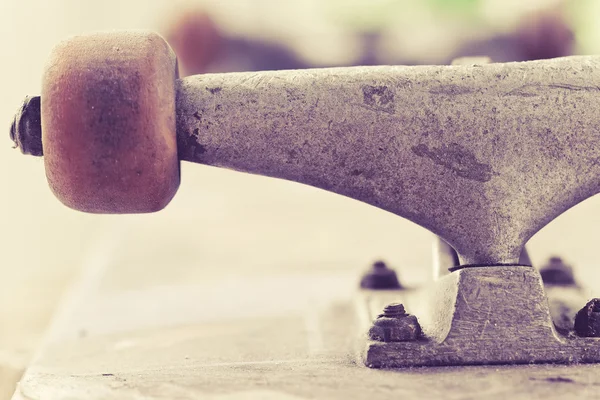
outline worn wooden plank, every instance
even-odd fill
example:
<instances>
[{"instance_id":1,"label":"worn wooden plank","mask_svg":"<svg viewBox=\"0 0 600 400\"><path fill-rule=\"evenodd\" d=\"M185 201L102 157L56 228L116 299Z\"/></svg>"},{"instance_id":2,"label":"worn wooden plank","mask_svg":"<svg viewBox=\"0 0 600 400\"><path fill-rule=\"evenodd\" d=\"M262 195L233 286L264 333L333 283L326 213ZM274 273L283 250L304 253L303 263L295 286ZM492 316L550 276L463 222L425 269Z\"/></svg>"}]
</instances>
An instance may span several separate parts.
<instances>
[{"instance_id":1,"label":"worn wooden plank","mask_svg":"<svg viewBox=\"0 0 600 400\"><path fill-rule=\"evenodd\" d=\"M595 398L600 384L600 365L564 366L476 367L408 369L393 371L372 370L355 363L354 342L358 317L352 303L356 299L359 269L327 258L339 253L346 239L332 240L332 247L317 254L295 255L292 246L279 247L279 251L252 253L248 249L217 247L215 243L227 243L226 236L236 233L214 225L211 232L189 231L190 218L170 216L169 232L156 230L165 223L150 219L134 224L131 230L113 234L108 242L98 244L99 253L91 255L86 274L55 322L48 341L20 384L16 399L110 398L209 398L230 399L261 398L387 398L391 396L465 398L553 398L568 397ZM351 258L376 250L366 240L363 247L347 248ZM262 218L273 210L259 207L250 218ZM295 227L310 237L312 222ZM425 259L416 271L428 271ZM261 228L255 228L267 237L276 240Z\"/></svg>"}]
</instances>

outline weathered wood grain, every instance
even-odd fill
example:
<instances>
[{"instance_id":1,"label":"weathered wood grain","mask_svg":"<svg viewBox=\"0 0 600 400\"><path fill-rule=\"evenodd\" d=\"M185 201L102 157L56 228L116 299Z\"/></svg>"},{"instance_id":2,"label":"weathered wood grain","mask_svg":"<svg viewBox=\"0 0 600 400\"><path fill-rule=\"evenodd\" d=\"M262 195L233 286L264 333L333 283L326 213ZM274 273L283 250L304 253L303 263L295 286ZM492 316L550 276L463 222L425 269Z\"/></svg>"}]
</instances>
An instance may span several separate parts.
<instances>
[{"instance_id":1,"label":"weathered wood grain","mask_svg":"<svg viewBox=\"0 0 600 400\"><path fill-rule=\"evenodd\" d=\"M338 265L288 259L299 268L284 269L286 255L278 252L279 263L230 264L230 269L212 268L208 262L218 249L205 248L197 238L182 239L188 232L179 229L190 221L182 219L172 224L172 238L159 247L148 248L147 241L155 232L114 235L115 247L102 244L71 300L56 320L48 342L20 383L15 399L63 399L67 398L112 399L144 398L149 399L184 398L244 399L251 398L303 399L314 398L346 399L403 397L438 398L560 398L564 397L595 398L600 387L600 365L565 366L551 365L505 367L420 368L397 370L372 370L354 362L355 328L360 318L352 304L356 297L359 276L356 270ZM173 254L194 248L203 250L202 256L177 258Z\"/></svg>"}]
</instances>

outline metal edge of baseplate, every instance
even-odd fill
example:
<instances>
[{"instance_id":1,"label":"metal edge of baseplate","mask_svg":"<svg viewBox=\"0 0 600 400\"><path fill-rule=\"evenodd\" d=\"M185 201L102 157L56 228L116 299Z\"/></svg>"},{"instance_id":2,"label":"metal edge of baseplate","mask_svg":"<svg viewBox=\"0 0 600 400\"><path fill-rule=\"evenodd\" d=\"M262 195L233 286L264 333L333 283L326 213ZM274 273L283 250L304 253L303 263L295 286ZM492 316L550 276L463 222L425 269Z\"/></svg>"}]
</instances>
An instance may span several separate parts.
<instances>
[{"instance_id":1,"label":"metal edge of baseplate","mask_svg":"<svg viewBox=\"0 0 600 400\"><path fill-rule=\"evenodd\" d=\"M403 367L555 363L560 364L600 362L600 338L579 338L572 332L561 334L555 328L539 271L529 266L497 266L464 268L443 277L433 283L429 288L410 292L395 291L363 293L357 304L362 315L359 339L358 356L359 362L371 368L398 368ZM407 303L407 311L417 316L423 330L423 336L416 341L402 342L381 342L369 340L366 334L381 305L393 299Z\"/></svg>"}]
</instances>

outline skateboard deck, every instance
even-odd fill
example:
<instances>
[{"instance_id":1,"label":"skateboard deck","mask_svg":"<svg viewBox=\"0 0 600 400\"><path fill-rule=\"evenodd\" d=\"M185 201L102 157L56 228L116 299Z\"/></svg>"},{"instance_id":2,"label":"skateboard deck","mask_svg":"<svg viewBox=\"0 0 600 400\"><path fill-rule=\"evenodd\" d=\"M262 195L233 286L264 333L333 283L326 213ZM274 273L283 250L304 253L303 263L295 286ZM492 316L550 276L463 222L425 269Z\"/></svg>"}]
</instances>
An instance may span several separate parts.
<instances>
[{"instance_id":1,"label":"skateboard deck","mask_svg":"<svg viewBox=\"0 0 600 400\"><path fill-rule=\"evenodd\" d=\"M429 252L432 234L396 216L339 196L292 183L201 167L188 173L190 178L211 182L198 194L184 187L174 206L150 217L127 217L89 252L83 274L65 300L50 329L47 340L19 384L13 399L169 399L173 398L244 399L298 399L477 398L600 398L600 365L540 365L407 368L387 370L366 368L357 358L359 280L368 261L382 256L397 268L402 284L415 287L431 279ZM535 261L553 253L552 241L564 237L564 227L584 223L585 215L599 201L595 198L563 218L529 248ZM589 271L595 266L591 258L577 270ZM590 298L594 289L583 285Z\"/></svg>"}]
</instances>

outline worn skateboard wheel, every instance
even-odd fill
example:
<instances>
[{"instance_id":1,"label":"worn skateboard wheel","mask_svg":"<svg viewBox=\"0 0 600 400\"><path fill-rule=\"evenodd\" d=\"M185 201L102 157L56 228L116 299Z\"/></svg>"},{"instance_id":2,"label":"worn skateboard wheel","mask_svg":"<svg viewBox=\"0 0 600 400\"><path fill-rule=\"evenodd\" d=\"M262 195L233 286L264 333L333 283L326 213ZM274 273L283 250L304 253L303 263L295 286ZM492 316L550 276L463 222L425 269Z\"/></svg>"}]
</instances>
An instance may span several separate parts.
<instances>
[{"instance_id":1,"label":"worn skateboard wheel","mask_svg":"<svg viewBox=\"0 0 600 400\"><path fill-rule=\"evenodd\" d=\"M75 37L58 45L53 51L44 73L42 88L41 118L46 175L53 192L67 206L82 211L96 213L140 213L157 211L165 207L175 194L179 185L179 164L177 154L175 110L175 81L178 75L176 57L167 43L154 32L125 32L99 33Z\"/></svg>"}]
</instances>

